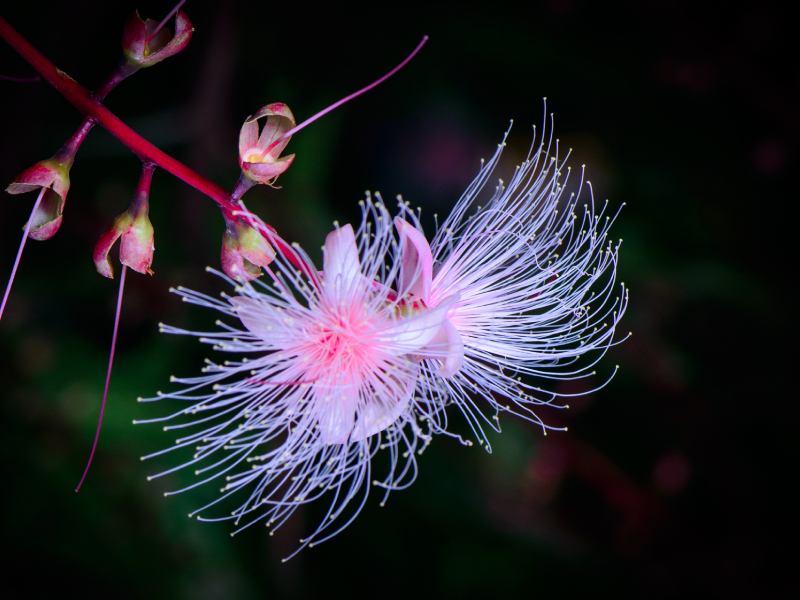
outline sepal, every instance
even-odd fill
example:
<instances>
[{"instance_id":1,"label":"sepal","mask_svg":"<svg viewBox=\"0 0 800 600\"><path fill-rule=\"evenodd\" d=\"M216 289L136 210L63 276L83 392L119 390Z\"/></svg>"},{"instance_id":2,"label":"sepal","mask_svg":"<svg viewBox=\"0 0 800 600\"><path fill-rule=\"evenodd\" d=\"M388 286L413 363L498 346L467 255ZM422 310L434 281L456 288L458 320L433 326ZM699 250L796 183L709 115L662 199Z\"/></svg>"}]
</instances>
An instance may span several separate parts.
<instances>
[{"instance_id":1,"label":"sepal","mask_svg":"<svg viewBox=\"0 0 800 600\"><path fill-rule=\"evenodd\" d=\"M148 19L143 21L136 10L132 13L125 24L122 44L124 56L130 64L138 68L146 68L176 54L185 48L189 41L194 30L193 26L184 12L179 10L176 15L176 31L174 36L170 37L170 32L165 26L147 43L147 37L158 27L158 22Z\"/></svg>"},{"instance_id":2,"label":"sepal","mask_svg":"<svg viewBox=\"0 0 800 600\"><path fill-rule=\"evenodd\" d=\"M58 160L59 154L56 157L41 161L19 174L5 190L11 194L18 194L33 191L43 187L47 188L36 212L32 217L28 237L40 241L48 239L56 233L61 224L66 197L70 186L69 171L73 161L71 155L62 160Z\"/></svg>"},{"instance_id":3,"label":"sepal","mask_svg":"<svg viewBox=\"0 0 800 600\"><path fill-rule=\"evenodd\" d=\"M137 194L126 212L118 216L108 230L102 234L94 249L94 260L98 273L109 278L113 278L113 268L108 257L109 252L114 243L121 237L120 248L120 262L138 272L144 274L154 274L150 268L152 264L154 251L154 229L148 217L149 209L147 194Z\"/></svg>"}]
</instances>

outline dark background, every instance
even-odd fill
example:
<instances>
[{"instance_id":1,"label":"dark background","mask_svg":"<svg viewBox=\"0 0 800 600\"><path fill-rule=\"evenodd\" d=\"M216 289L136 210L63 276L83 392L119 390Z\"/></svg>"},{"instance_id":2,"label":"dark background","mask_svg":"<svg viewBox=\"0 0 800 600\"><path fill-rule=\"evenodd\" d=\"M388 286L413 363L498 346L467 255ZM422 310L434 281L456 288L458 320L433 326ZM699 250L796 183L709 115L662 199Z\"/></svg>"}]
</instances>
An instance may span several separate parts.
<instances>
[{"instance_id":1,"label":"dark background","mask_svg":"<svg viewBox=\"0 0 800 600\"><path fill-rule=\"evenodd\" d=\"M393 494L384 509L373 496L356 522L335 539L280 564L322 515L321 506L301 511L272 538L259 526L231 538L229 524L201 524L185 516L217 493L214 486L166 499L161 495L193 477L146 483L145 476L172 464L168 459L142 463L137 458L173 443L157 426L131 426L131 420L163 413L134 401L168 385L169 374L194 374L207 351L194 339L158 335L158 321L199 329L212 326L215 315L181 304L167 289L180 284L217 295L223 284L202 268L217 265L223 222L212 202L163 171L156 171L151 201L157 248L152 278L129 272L108 407L98 453L82 492L73 493L91 447L107 361L117 284L96 275L91 258L95 240L130 200L140 169L138 161L106 132L94 129L77 156L62 228L50 241L28 243L0 331L0 456L3 474L0 596L30 597L241 599L273 597L559 597L608 593L620 597L794 597L800 594L795 547L796 389L790 382L796 332L793 247L800 90L795 23L781 3L612 2L562 1L358 9L337 5L323 12L302 4L190 0L184 7L197 29L186 51L123 82L105 101L110 109L156 145L228 188L237 180L237 131L244 118L268 102L284 101L300 121L388 71L428 33L431 42L398 76L298 133L288 148L298 156L276 190L254 189L245 197L251 209L316 255L332 220L354 221L364 190L380 190L389 201L399 192L428 215L447 212L514 119L505 159L507 170L525 155L532 125L541 125L545 95L563 145L574 148L573 166L585 163L598 200L626 206L611 233L624 239L619 273L631 290L630 308L620 327L634 336L611 351L599 369L597 384L619 364L619 373L607 387L573 404L567 416L542 414L550 424L569 424L570 433L549 435L507 418L492 455L440 437L420 460L420 478L409 490ZM91 89L119 60L122 25L136 2L5 3L2 15L60 68ZM52 155L80 122L79 114L45 83L22 84L0 81L0 181L4 185L29 165ZM4 197L0 207L0 277L7 278L34 195ZM31 68L0 42L0 73L21 78L33 75ZM169 1L138 2L141 15L159 20L172 7Z\"/></svg>"}]
</instances>

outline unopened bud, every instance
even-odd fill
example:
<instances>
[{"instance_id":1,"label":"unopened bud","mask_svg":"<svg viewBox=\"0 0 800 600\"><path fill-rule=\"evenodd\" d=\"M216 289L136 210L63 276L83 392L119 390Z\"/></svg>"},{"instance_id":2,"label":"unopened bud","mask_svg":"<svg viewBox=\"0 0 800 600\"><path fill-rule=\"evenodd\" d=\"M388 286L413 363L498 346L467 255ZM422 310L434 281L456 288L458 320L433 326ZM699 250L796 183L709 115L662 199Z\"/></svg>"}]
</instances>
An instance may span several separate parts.
<instances>
[{"instance_id":1,"label":"unopened bud","mask_svg":"<svg viewBox=\"0 0 800 600\"><path fill-rule=\"evenodd\" d=\"M261 267L265 267L271 263L275 256L275 251L257 230L233 217L231 218L226 217L226 230L223 236L221 259L223 270L228 276L235 280L250 281L262 275Z\"/></svg>"},{"instance_id":2,"label":"unopened bud","mask_svg":"<svg viewBox=\"0 0 800 600\"><path fill-rule=\"evenodd\" d=\"M290 166L294 158L294 154L280 158L280 154L289 142L291 136L281 139L283 135L295 126L295 120L287 105L280 103L274 103L264 107L253 115L247 118L240 131L239 146L239 162L242 169L242 176L254 183L261 183L272 185L277 177ZM266 117L266 121L259 136L258 119Z\"/></svg>"},{"instance_id":3,"label":"unopened bud","mask_svg":"<svg viewBox=\"0 0 800 600\"><path fill-rule=\"evenodd\" d=\"M176 15L176 31L174 37L166 27L160 29L148 43L148 38L157 27L159 23L150 19L145 21L140 18L137 11L132 12L125 25L122 45L124 56L130 64L138 68L149 67L179 52L186 47L194 30L192 25L185 13L179 10Z\"/></svg>"}]
</instances>

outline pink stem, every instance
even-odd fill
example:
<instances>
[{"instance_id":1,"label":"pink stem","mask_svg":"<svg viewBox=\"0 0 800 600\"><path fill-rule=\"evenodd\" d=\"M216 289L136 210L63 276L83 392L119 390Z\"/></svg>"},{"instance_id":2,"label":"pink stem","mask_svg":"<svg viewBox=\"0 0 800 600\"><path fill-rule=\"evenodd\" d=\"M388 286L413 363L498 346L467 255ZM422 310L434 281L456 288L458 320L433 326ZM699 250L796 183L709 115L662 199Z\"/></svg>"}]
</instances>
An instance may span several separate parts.
<instances>
[{"instance_id":1,"label":"pink stem","mask_svg":"<svg viewBox=\"0 0 800 600\"><path fill-rule=\"evenodd\" d=\"M0 74L0 79L21 83L30 83L37 82L41 80L41 76L36 76L28 78L19 78Z\"/></svg>"},{"instance_id":2,"label":"pink stem","mask_svg":"<svg viewBox=\"0 0 800 600\"><path fill-rule=\"evenodd\" d=\"M104 413L111 375L117 337L125 279L126 275L127 265L123 265L121 274L114 326L109 360L106 380L98 423L95 437L90 456L83 474L75 490L78 492L87 474L93 459L98 442Z\"/></svg>"},{"instance_id":3,"label":"pink stem","mask_svg":"<svg viewBox=\"0 0 800 600\"><path fill-rule=\"evenodd\" d=\"M407 64L419 51L430 38L426 35L410 55L397 66L384 76L367 86L349 95L319 112L314 115L300 124L291 129L269 145L261 154L262 158L275 146L280 142L336 108L379 85L393 75Z\"/></svg>"},{"instance_id":4,"label":"pink stem","mask_svg":"<svg viewBox=\"0 0 800 600\"><path fill-rule=\"evenodd\" d=\"M149 44L150 42L155 36L164 26L167 22L180 8L187 0L180 0L180 1L165 18L161 21L153 32L146 38L145 43Z\"/></svg>"},{"instance_id":5,"label":"pink stem","mask_svg":"<svg viewBox=\"0 0 800 600\"><path fill-rule=\"evenodd\" d=\"M2 302L0 305L0 318L1 320L5 308L21 257L30 229L34 217L47 188L42 187L35 203L29 219L25 227L24 232L11 274Z\"/></svg>"}]
</instances>

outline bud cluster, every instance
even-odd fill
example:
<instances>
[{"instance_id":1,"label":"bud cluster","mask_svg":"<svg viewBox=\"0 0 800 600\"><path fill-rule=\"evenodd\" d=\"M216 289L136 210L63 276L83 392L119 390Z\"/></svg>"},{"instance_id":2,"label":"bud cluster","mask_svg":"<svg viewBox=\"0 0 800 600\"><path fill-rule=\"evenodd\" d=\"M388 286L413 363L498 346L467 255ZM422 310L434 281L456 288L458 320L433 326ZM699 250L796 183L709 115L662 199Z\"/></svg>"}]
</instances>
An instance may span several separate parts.
<instances>
[{"instance_id":1,"label":"bud cluster","mask_svg":"<svg viewBox=\"0 0 800 600\"><path fill-rule=\"evenodd\" d=\"M61 226L66 198L70 187L69 173L80 145L97 121L91 117L87 117L65 145L51 158L37 163L17 176L7 188L8 193L17 194L44 189L44 194L26 226L29 238L40 241L50 239ZM122 45L123 58L114 70L91 96L98 103L119 83L140 69L151 66L179 52L187 46L194 28L186 15L179 9L175 17L176 30L174 35L165 27L150 19L142 20L135 10L124 25ZM108 230L102 234L96 246L94 256L96 267L101 275L112 278L114 272L107 255L111 246L121 236L120 261L140 273L153 273L150 269L153 258L153 227L148 218L149 206L148 202L150 182L156 165L146 162L135 196L128 210L117 217Z\"/></svg>"}]
</instances>

